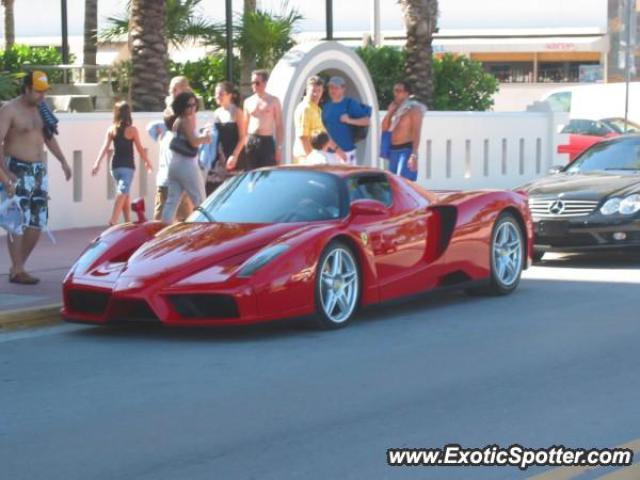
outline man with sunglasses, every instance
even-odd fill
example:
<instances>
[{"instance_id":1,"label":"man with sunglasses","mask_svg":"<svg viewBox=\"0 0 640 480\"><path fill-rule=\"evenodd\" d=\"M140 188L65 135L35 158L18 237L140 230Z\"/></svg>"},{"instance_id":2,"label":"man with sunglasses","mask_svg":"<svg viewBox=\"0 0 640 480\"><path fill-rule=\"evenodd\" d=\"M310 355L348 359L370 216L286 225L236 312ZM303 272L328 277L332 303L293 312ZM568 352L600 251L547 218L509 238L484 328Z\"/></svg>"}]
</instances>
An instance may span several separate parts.
<instances>
[{"instance_id":1,"label":"man with sunglasses","mask_svg":"<svg viewBox=\"0 0 640 480\"><path fill-rule=\"evenodd\" d=\"M248 170L280 164L282 160L283 127L281 106L278 98L266 92L266 84L270 74L265 70L257 70L252 73L251 83L254 94L245 100L244 105L246 142L246 164Z\"/></svg>"},{"instance_id":2,"label":"man with sunglasses","mask_svg":"<svg viewBox=\"0 0 640 480\"><path fill-rule=\"evenodd\" d=\"M394 100L389 106L382 123L382 132L391 132L391 143L388 155L389 165L389 170L396 174L413 181L417 181L417 157L420 141L422 121L426 107L411 97L412 91L410 84L404 81L398 81L394 86Z\"/></svg>"}]
</instances>

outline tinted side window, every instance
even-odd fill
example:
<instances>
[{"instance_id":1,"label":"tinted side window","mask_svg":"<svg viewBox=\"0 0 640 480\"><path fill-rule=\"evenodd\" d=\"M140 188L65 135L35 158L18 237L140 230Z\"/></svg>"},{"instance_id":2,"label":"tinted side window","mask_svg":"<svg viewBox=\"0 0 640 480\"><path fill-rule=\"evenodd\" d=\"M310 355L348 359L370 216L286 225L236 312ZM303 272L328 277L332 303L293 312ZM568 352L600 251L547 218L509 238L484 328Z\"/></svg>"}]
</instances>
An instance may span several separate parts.
<instances>
[{"instance_id":1,"label":"tinted side window","mask_svg":"<svg viewBox=\"0 0 640 480\"><path fill-rule=\"evenodd\" d=\"M380 201L387 206L391 206L392 202L392 193L390 184L386 175L360 175L351 177L347 179L347 184L350 202L360 199L368 199Z\"/></svg>"}]
</instances>

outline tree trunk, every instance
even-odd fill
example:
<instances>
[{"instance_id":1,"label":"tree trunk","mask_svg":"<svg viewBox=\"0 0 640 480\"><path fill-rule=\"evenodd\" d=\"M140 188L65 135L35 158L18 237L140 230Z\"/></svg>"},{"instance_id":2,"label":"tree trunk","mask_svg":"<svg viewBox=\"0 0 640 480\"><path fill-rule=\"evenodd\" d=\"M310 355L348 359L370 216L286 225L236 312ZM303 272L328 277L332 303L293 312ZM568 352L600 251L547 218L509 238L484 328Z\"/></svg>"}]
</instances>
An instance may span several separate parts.
<instances>
[{"instance_id":1,"label":"tree trunk","mask_svg":"<svg viewBox=\"0 0 640 480\"><path fill-rule=\"evenodd\" d=\"M15 31L14 8L14 0L1 0L4 7L4 17L5 39L5 49L8 50L14 45L15 41Z\"/></svg>"},{"instance_id":2,"label":"tree trunk","mask_svg":"<svg viewBox=\"0 0 640 480\"><path fill-rule=\"evenodd\" d=\"M241 66L240 89L241 96L244 98L252 94L251 83L251 73L256 67L255 57L247 55L243 52L241 52ZM257 4L256 0L244 0L244 14L256 12Z\"/></svg>"},{"instance_id":3,"label":"tree trunk","mask_svg":"<svg viewBox=\"0 0 640 480\"><path fill-rule=\"evenodd\" d=\"M164 100L168 87L168 56L167 43L165 35L165 0L132 0L130 16L130 45L132 61L132 77L131 96L133 109L139 111L163 111L165 106Z\"/></svg>"},{"instance_id":4,"label":"tree trunk","mask_svg":"<svg viewBox=\"0 0 640 480\"><path fill-rule=\"evenodd\" d=\"M95 66L97 64L96 60L97 54L97 4L98 0L85 0L84 33L83 64ZM97 72L93 69L87 69L85 72L84 81L93 83L97 82Z\"/></svg>"},{"instance_id":5,"label":"tree trunk","mask_svg":"<svg viewBox=\"0 0 640 480\"><path fill-rule=\"evenodd\" d=\"M405 71L407 80L413 85L415 97L432 108L433 87L432 60L433 53L432 48L432 40L437 28L438 0L398 0L402 8L407 35L406 48L407 58Z\"/></svg>"}]
</instances>

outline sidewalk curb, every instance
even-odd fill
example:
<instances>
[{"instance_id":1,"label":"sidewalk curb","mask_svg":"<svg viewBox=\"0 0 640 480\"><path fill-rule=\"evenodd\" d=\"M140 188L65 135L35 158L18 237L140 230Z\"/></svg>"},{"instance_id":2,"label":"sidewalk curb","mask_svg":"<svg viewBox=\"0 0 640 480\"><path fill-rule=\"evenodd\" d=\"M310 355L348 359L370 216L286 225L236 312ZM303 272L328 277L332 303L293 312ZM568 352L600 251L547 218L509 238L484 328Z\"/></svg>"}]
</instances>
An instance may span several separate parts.
<instances>
[{"instance_id":1,"label":"sidewalk curb","mask_svg":"<svg viewBox=\"0 0 640 480\"><path fill-rule=\"evenodd\" d=\"M20 309L4 312L0 312L0 332L18 329L38 327L58 324L62 323L62 318L60 314L62 303L57 303L34 308Z\"/></svg>"}]
</instances>

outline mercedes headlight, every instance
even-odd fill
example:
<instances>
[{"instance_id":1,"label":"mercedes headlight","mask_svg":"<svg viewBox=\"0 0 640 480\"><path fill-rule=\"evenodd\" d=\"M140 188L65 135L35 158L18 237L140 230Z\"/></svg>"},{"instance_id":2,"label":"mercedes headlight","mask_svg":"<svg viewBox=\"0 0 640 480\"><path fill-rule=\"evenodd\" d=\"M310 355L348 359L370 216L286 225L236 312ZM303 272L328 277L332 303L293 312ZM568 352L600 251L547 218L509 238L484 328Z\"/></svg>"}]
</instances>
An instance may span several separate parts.
<instances>
[{"instance_id":1,"label":"mercedes headlight","mask_svg":"<svg viewBox=\"0 0 640 480\"><path fill-rule=\"evenodd\" d=\"M619 207L619 211L621 214L628 215L634 214L640 210L640 194L635 194L628 196L621 201Z\"/></svg>"},{"instance_id":2,"label":"mercedes headlight","mask_svg":"<svg viewBox=\"0 0 640 480\"><path fill-rule=\"evenodd\" d=\"M242 277L247 277L253 275L258 270L270 262L289 249L289 245L285 244L278 244L264 248L255 254L244 263L239 272L238 275Z\"/></svg>"},{"instance_id":3,"label":"mercedes headlight","mask_svg":"<svg viewBox=\"0 0 640 480\"><path fill-rule=\"evenodd\" d=\"M600 208L600 212L604 215L611 215L619 212L620 207L622 200L619 198L612 198L605 202L605 204Z\"/></svg>"}]
</instances>

